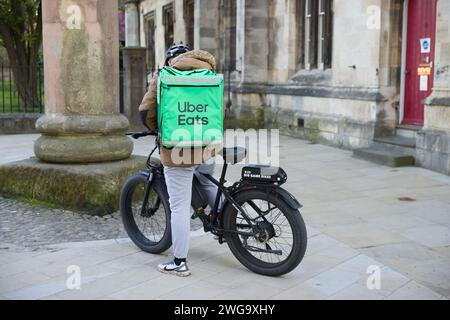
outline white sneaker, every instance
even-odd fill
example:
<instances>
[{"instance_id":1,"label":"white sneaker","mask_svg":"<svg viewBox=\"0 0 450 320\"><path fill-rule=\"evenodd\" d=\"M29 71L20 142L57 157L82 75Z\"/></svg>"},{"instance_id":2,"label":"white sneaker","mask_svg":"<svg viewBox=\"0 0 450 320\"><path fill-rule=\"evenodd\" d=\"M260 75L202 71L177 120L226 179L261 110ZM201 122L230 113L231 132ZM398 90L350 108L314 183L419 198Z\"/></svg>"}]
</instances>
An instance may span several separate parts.
<instances>
[{"instance_id":1,"label":"white sneaker","mask_svg":"<svg viewBox=\"0 0 450 320\"><path fill-rule=\"evenodd\" d=\"M181 262L180 265L176 265L174 261L169 261L171 262L162 263L158 265L158 270L163 273L176 275L178 276L185 277L190 276L191 272L188 267L186 262Z\"/></svg>"}]
</instances>

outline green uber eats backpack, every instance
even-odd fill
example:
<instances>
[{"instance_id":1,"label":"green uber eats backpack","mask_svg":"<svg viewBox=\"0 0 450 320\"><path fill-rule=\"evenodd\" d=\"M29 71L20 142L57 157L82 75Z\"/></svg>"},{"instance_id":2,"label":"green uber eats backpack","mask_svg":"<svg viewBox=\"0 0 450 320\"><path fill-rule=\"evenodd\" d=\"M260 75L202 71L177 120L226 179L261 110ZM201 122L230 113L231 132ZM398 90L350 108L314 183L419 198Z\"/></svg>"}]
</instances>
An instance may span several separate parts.
<instances>
[{"instance_id":1,"label":"green uber eats backpack","mask_svg":"<svg viewBox=\"0 0 450 320\"><path fill-rule=\"evenodd\" d=\"M169 67L163 67L159 74L157 100L158 98L158 125L160 132L162 145L169 148L174 147L199 147L220 145L223 141L223 75L215 73L207 69L200 69L188 71L182 71Z\"/></svg>"}]
</instances>

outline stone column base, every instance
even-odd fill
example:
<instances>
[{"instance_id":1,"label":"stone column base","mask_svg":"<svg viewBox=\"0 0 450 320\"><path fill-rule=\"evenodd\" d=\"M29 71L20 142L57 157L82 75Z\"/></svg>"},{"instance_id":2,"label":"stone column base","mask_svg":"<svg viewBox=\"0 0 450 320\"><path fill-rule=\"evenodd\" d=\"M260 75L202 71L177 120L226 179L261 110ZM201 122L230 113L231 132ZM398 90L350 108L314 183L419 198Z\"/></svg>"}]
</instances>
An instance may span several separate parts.
<instances>
[{"instance_id":1,"label":"stone column base","mask_svg":"<svg viewBox=\"0 0 450 320\"><path fill-rule=\"evenodd\" d=\"M34 158L7 164L0 166L0 194L5 196L22 197L59 205L65 208L85 211L89 214L105 215L118 210L120 191L123 182L133 173L145 167L146 157L132 156L128 160L96 164L49 164Z\"/></svg>"},{"instance_id":2,"label":"stone column base","mask_svg":"<svg viewBox=\"0 0 450 320\"><path fill-rule=\"evenodd\" d=\"M133 144L125 135L105 136L98 135L66 136L49 136L43 135L35 141L34 148L35 155L40 159L47 162L58 163L89 163L102 162L126 159L130 156L130 149L132 152Z\"/></svg>"},{"instance_id":3,"label":"stone column base","mask_svg":"<svg viewBox=\"0 0 450 320\"><path fill-rule=\"evenodd\" d=\"M131 155L133 148L133 142L124 134L129 126L128 120L123 115L70 115L48 114L38 119L36 123L36 128L43 135L34 143L34 151L37 157L44 161L58 163L89 163L122 160L127 158Z\"/></svg>"}]
</instances>

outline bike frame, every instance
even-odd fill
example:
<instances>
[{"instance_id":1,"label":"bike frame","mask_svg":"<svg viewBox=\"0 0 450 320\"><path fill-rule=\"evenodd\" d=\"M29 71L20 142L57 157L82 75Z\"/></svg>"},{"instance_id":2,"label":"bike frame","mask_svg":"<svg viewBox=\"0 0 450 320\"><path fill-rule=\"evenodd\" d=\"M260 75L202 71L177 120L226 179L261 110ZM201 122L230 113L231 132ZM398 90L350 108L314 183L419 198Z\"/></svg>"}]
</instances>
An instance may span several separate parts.
<instances>
[{"instance_id":1,"label":"bike frame","mask_svg":"<svg viewBox=\"0 0 450 320\"><path fill-rule=\"evenodd\" d=\"M201 173L205 177L218 187L218 192L217 192L214 206L211 211L213 227L215 231L219 233L219 234L230 233L238 234L246 236L254 236L255 234L253 231L252 233L239 231L220 229L221 225L217 222L221 220L219 219L219 209L220 199L222 195L232 204L234 208L238 210L246 221L252 226L252 220L247 214L240 204L236 202L230 193L227 187L224 185L226 181L225 178L228 165L227 163L224 163L220 179L219 181L210 175ZM223 210L221 210L220 214L223 214ZM214 227L215 223L218 227ZM223 209L224 205L220 208ZM224 200L224 204L226 203Z\"/></svg>"},{"instance_id":2,"label":"bike frame","mask_svg":"<svg viewBox=\"0 0 450 320\"><path fill-rule=\"evenodd\" d=\"M218 191L216 195L214 206L211 211L211 218L208 225L205 224L206 220L205 217L201 217L204 227L220 237L220 242L222 241L221 237L225 234L238 234L244 236L251 237L256 235L255 225L252 224L252 220L241 206L233 197L231 193L242 185L242 180L236 183L230 188L225 186L226 181L225 178L228 166L228 164L224 163L219 181L209 174L200 173L218 187ZM223 229L220 222L222 219L223 209L227 201L237 210L239 211L244 219L252 228L252 232L247 232ZM140 212L144 215L150 192L156 177L160 177L162 181L164 181L163 166L161 163L155 165L151 163L151 157L156 150L160 148L158 139L156 139L156 145L149 155L146 162L150 172L148 176L148 182L145 189L144 197ZM132 137L137 138L154 134L156 133L136 133ZM260 210L254 204L250 204L265 221L265 214L262 216ZM219 213L220 200L223 194L226 201L224 201ZM266 188L274 187L275 186L268 184Z\"/></svg>"},{"instance_id":3,"label":"bike frame","mask_svg":"<svg viewBox=\"0 0 450 320\"><path fill-rule=\"evenodd\" d=\"M228 189L225 185L225 177L228 165L224 163L220 180L216 180L212 175L200 173L218 187L218 192L217 192L214 206L211 211L210 225L205 225L205 218L201 219L205 227L209 227L209 231L218 236L229 233L239 234L245 236L255 236L255 232L247 232L223 229L220 223L221 217L218 213L223 214L222 208L224 207L219 208L222 195L225 197L224 205L228 201L239 211L247 222L252 226L252 221L240 204L236 202ZM141 209L141 213L145 212L146 205L148 201L149 195L153 185L158 178L164 181L163 170L162 164L155 166L147 162L150 167L151 172L148 176L148 181L145 190L144 197Z\"/></svg>"}]
</instances>

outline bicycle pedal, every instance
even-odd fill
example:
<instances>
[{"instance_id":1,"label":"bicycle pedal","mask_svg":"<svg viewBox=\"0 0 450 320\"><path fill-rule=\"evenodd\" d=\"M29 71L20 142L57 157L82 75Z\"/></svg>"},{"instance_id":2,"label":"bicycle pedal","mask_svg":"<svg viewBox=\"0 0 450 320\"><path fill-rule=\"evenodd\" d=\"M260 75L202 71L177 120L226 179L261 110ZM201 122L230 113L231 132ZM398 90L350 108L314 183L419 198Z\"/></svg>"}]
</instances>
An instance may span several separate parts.
<instances>
[{"instance_id":1,"label":"bicycle pedal","mask_svg":"<svg viewBox=\"0 0 450 320\"><path fill-rule=\"evenodd\" d=\"M221 244L226 243L226 240L222 237L224 236L214 236L214 239L218 241L220 245Z\"/></svg>"},{"instance_id":2,"label":"bicycle pedal","mask_svg":"<svg viewBox=\"0 0 450 320\"><path fill-rule=\"evenodd\" d=\"M210 232L212 229L210 225L204 225L204 231L206 232Z\"/></svg>"}]
</instances>

